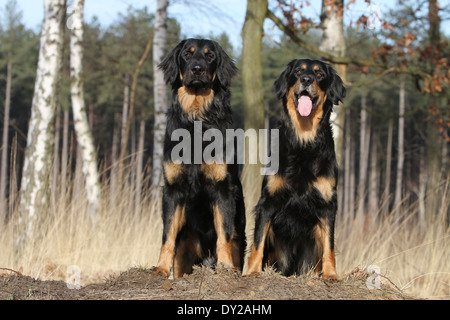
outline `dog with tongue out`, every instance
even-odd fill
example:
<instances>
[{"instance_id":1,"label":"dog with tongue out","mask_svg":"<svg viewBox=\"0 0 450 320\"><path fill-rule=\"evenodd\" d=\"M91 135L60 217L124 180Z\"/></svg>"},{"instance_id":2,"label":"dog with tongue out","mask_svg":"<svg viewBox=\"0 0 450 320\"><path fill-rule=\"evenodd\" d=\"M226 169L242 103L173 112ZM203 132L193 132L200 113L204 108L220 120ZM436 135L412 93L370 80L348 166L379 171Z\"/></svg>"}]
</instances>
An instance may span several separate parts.
<instances>
[{"instance_id":1,"label":"dog with tongue out","mask_svg":"<svg viewBox=\"0 0 450 320\"><path fill-rule=\"evenodd\" d=\"M275 91L283 106L283 115L279 127L279 168L277 173L264 177L260 199L254 210L255 216L254 236L248 260L246 275L258 274L265 265L272 266L284 275L300 274L311 270L326 279L337 279L334 249L334 231L337 206L336 188L338 176L332 129L330 123L330 116L333 106L344 100L346 92L343 82L331 65L318 60L298 59L290 62L274 84Z\"/></svg>"}]
</instances>

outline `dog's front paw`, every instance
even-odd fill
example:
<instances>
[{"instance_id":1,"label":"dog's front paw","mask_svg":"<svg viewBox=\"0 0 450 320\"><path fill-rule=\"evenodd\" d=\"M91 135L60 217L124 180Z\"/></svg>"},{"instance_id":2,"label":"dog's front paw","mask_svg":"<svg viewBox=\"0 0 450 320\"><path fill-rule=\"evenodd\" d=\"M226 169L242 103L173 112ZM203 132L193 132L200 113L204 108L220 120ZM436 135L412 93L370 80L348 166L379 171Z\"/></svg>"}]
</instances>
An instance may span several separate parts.
<instances>
[{"instance_id":1,"label":"dog's front paw","mask_svg":"<svg viewBox=\"0 0 450 320\"><path fill-rule=\"evenodd\" d=\"M168 278L170 275L170 270L167 269L162 267L154 266L156 267L151 268L151 270L154 274L163 276L164 277Z\"/></svg>"},{"instance_id":2,"label":"dog's front paw","mask_svg":"<svg viewBox=\"0 0 450 320\"><path fill-rule=\"evenodd\" d=\"M323 275L322 276L325 281L331 282L335 282L339 281L339 279L336 273L323 273Z\"/></svg>"}]
</instances>

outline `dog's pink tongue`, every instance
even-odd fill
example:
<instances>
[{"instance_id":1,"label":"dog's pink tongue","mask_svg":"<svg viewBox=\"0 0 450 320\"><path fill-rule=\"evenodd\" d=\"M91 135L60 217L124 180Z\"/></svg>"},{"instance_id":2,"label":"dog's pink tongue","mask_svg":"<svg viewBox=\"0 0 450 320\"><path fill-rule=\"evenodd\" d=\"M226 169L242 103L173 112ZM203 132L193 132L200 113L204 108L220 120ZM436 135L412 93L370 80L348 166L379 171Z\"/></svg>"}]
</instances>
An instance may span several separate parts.
<instances>
[{"instance_id":1,"label":"dog's pink tongue","mask_svg":"<svg viewBox=\"0 0 450 320\"><path fill-rule=\"evenodd\" d=\"M301 116L306 117L310 115L312 108L312 102L311 98L305 95L304 95L302 96L301 96L298 102L298 110Z\"/></svg>"}]
</instances>

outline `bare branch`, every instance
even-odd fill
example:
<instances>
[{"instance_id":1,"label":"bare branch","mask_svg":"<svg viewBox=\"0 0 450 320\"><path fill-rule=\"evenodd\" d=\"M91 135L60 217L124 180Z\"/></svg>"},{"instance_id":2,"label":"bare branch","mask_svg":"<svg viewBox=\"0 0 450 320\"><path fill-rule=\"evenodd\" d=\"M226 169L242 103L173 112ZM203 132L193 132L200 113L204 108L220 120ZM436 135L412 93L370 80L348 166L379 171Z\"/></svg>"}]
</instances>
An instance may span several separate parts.
<instances>
[{"instance_id":1,"label":"bare branch","mask_svg":"<svg viewBox=\"0 0 450 320\"><path fill-rule=\"evenodd\" d=\"M294 31L285 25L272 11L268 10L267 13L267 18L273 21L278 28L291 38L291 40L308 51L319 56L325 60L335 64L354 65L362 67L375 67L390 71L388 72L382 72L383 76L391 72L404 73L412 76L424 78L432 78L430 74L412 68L398 67L394 67L384 63L372 60L355 58L353 57L338 57L321 50L316 46L306 42L299 37L297 35Z\"/></svg>"}]
</instances>

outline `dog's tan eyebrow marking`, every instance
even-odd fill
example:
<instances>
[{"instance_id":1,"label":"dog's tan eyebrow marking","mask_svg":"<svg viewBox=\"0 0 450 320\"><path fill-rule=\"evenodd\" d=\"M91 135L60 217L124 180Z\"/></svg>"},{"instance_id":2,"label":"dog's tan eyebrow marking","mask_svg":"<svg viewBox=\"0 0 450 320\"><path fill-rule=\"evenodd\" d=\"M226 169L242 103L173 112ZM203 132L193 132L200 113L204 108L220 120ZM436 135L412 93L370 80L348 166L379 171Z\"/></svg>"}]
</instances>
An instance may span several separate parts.
<instances>
[{"instance_id":1,"label":"dog's tan eyebrow marking","mask_svg":"<svg viewBox=\"0 0 450 320\"><path fill-rule=\"evenodd\" d=\"M315 70L319 70L320 69L318 65L314 65L313 69Z\"/></svg>"},{"instance_id":2,"label":"dog's tan eyebrow marking","mask_svg":"<svg viewBox=\"0 0 450 320\"><path fill-rule=\"evenodd\" d=\"M204 53L208 53L209 52L208 48L205 48L204 51Z\"/></svg>"},{"instance_id":3,"label":"dog's tan eyebrow marking","mask_svg":"<svg viewBox=\"0 0 450 320\"><path fill-rule=\"evenodd\" d=\"M302 64L301 67L302 69L306 69L306 64Z\"/></svg>"},{"instance_id":4,"label":"dog's tan eyebrow marking","mask_svg":"<svg viewBox=\"0 0 450 320\"><path fill-rule=\"evenodd\" d=\"M194 52L195 51L195 47L192 46L190 49L191 52Z\"/></svg>"}]
</instances>

